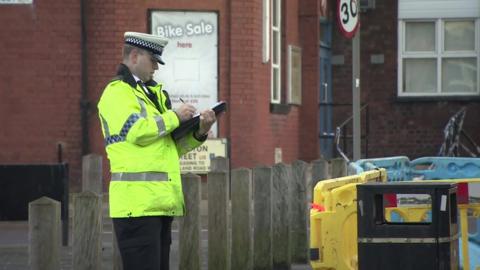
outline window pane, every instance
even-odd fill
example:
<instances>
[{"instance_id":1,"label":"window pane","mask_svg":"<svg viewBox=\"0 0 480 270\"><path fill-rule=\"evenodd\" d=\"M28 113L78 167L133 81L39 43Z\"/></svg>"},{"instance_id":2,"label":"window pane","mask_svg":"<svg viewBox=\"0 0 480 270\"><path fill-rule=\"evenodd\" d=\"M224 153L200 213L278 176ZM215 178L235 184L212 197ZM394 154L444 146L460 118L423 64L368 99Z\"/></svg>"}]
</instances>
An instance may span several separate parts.
<instances>
[{"instance_id":1,"label":"window pane","mask_svg":"<svg viewBox=\"0 0 480 270\"><path fill-rule=\"evenodd\" d=\"M280 0L272 0L272 24L274 27L278 27L279 26L278 19L279 17L277 13L278 5L278 1Z\"/></svg>"},{"instance_id":2,"label":"window pane","mask_svg":"<svg viewBox=\"0 0 480 270\"><path fill-rule=\"evenodd\" d=\"M437 80L436 63L436 59L404 59L403 72L403 91L410 93L432 93L437 92Z\"/></svg>"},{"instance_id":3,"label":"window pane","mask_svg":"<svg viewBox=\"0 0 480 270\"><path fill-rule=\"evenodd\" d=\"M428 194L391 194L383 194L384 206L384 213L385 221L392 223L416 223L420 222L425 223L432 223L432 200L431 195ZM403 212L408 212L410 209L423 210L424 215L415 216L411 215L409 219L405 219L401 214ZM396 206L392 207L388 198L392 198L392 195L396 198Z\"/></svg>"},{"instance_id":4,"label":"window pane","mask_svg":"<svg viewBox=\"0 0 480 270\"><path fill-rule=\"evenodd\" d=\"M279 68L273 68L272 85L273 85L272 92L272 100L278 101L280 99L279 94L280 93L279 88Z\"/></svg>"},{"instance_id":5,"label":"window pane","mask_svg":"<svg viewBox=\"0 0 480 270\"><path fill-rule=\"evenodd\" d=\"M476 92L477 86L477 69L476 58L444 58L442 61L442 92Z\"/></svg>"},{"instance_id":6,"label":"window pane","mask_svg":"<svg viewBox=\"0 0 480 270\"><path fill-rule=\"evenodd\" d=\"M278 54L279 52L279 44L280 46L279 39L279 32L277 31L273 31L272 47L273 47L272 51L273 55L272 54L273 60L272 58L273 64L279 64Z\"/></svg>"},{"instance_id":7,"label":"window pane","mask_svg":"<svg viewBox=\"0 0 480 270\"><path fill-rule=\"evenodd\" d=\"M406 22L405 39L405 47L406 51L428 51L435 52L435 22Z\"/></svg>"},{"instance_id":8,"label":"window pane","mask_svg":"<svg viewBox=\"0 0 480 270\"><path fill-rule=\"evenodd\" d=\"M444 34L445 36L445 42L444 47L446 51L473 51L475 48L475 28L474 21L446 21L445 24Z\"/></svg>"}]
</instances>

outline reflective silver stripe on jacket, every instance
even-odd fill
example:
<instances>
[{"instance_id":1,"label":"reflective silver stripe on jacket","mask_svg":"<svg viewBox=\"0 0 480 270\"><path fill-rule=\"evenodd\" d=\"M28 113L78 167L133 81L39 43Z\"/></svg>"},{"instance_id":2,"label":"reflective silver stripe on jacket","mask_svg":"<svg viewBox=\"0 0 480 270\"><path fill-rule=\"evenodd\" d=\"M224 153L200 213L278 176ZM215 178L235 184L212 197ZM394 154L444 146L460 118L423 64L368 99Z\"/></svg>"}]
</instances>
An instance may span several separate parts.
<instances>
[{"instance_id":1,"label":"reflective silver stripe on jacket","mask_svg":"<svg viewBox=\"0 0 480 270\"><path fill-rule=\"evenodd\" d=\"M162 117L161 116L157 116L153 118L155 119L158 129L158 133L160 137L165 136L166 134L166 129L164 121Z\"/></svg>"},{"instance_id":2,"label":"reflective silver stripe on jacket","mask_svg":"<svg viewBox=\"0 0 480 270\"><path fill-rule=\"evenodd\" d=\"M168 181L168 174L164 172L152 172L136 173L132 173L123 172L119 173L112 173L111 178L112 181Z\"/></svg>"},{"instance_id":3,"label":"reflective silver stripe on jacket","mask_svg":"<svg viewBox=\"0 0 480 270\"><path fill-rule=\"evenodd\" d=\"M105 134L105 137L109 137L110 135L109 129L108 125L106 121L100 113L100 116L104 130Z\"/></svg>"},{"instance_id":4,"label":"reflective silver stripe on jacket","mask_svg":"<svg viewBox=\"0 0 480 270\"><path fill-rule=\"evenodd\" d=\"M144 100L138 97L137 98L141 108L140 116L145 117L147 116L146 107Z\"/></svg>"}]
</instances>

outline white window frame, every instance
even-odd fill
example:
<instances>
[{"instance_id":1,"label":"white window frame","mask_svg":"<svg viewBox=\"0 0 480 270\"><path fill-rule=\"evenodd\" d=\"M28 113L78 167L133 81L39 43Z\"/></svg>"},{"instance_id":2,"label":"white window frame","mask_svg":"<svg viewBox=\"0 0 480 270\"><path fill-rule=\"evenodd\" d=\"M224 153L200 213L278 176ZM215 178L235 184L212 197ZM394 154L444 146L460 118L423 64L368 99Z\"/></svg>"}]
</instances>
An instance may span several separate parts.
<instances>
[{"instance_id":1,"label":"white window frame","mask_svg":"<svg viewBox=\"0 0 480 270\"><path fill-rule=\"evenodd\" d=\"M442 19L438 18L434 19L400 19L398 23L398 68L397 93L399 97L420 97L463 96L473 96L480 95L480 18L464 17L466 18L448 18ZM446 58L476 58L477 62L477 92L463 92L448 93L442 92L442 59ZM412 59L414 58L427 58L436 59L437 63L436 71L437 73L437 91L433 93L427 92L419 93L403 92L403 59ZM474 22L476 39L475 39L474 52L454 51L445 52L444 48L444 28L445 22L452 21L466 21L468 20L473 20ZM405 47L405 22L435 22L435 52L406 52Z\"/></svg>"},{"instance_id":2,"label":"white window frame","mask_svg":"<svg viewBox=\"0 0 480 270\"><path fill-rule=\"evenodd\" d=\"M271 103L277 104L281 103L281 87L282 89L281 80L281 61L282 63L281 54L281 19L281 4L282 0L276 0L271 0L272 6L271 35L272 39L271 46L272 44L271 51L272 54L276 51L278 63L274 63L275 56L273 54L271 60ZM274 70L278 71L277 83L276 81L277 88L275 90L274 75ZM274 17L278 18L278 25L274 25ZM274 5L273 2L276 1L276 10L273 10ZM274 33L277 32L276 39ZM275 16L272 14L275 13ZM276 49L273 48L276 47Z\"/></svg>"},{"instance_id":3,"label":"white window frame","mask_svg":"<svg viewBox=\"0 0 480 270\"><path fill-rule=\"evenodd\" d=\"M263 0L262 5L263 3L262 9L263 7L262 13L263 11L262 32L262 63L266 64L267 63L269 62L270 58L270 45L271 47L270 40L271 23L270 16L270 0Z\"/></svg>"}]
</instances>

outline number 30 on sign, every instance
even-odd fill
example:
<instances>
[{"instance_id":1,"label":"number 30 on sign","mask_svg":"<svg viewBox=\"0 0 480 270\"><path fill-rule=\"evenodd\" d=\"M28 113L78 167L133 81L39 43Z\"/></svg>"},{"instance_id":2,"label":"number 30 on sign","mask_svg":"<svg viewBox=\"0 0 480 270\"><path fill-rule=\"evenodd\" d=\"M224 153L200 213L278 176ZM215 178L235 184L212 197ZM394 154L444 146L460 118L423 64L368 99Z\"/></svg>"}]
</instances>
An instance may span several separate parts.
<instances>
[{"instance_id":1,"label":"number 30 on sign","mask_svg":"<svg viewBox=\"0 0 480 270\"><path fill-rule=\"evenodd\" d=\"M338 24L343 35L348 38L352 38L357 30L359 25L359 0L338 0L337 13Z\"/></svg>"}]
</instances>

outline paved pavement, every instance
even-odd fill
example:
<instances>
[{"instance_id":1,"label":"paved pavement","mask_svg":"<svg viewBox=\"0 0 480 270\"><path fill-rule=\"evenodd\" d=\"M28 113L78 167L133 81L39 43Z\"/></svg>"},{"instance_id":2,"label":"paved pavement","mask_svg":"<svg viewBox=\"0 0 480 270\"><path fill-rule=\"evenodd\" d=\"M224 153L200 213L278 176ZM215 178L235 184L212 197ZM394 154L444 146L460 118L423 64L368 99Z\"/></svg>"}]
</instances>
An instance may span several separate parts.
<instances>
[{"instance_id":1,"label":"paved pavement","mask_svg":"<svg viewBox=\"0 0 480 270\"><path fill-rule=\"evenodd\" d=\"M26 270L30 269L28 262L28 222L0 222L0 270ZM102 238L103 251L102 270L110 270L113 268L112 263L112 241L111 224L104 224L104 232ZM179 258L178 253L178 231L174 229L172 233L171 265L171 269L178 269ZM72 270L72 249L69 245L68 247L62 247L61 270ZM201 240L202 238L202 270L207 270L207 230L202 230ZM292 270L309 270L312 268L308 265L292 265ZM70 238L70 246L71 244L71 236Z\"/></svg>"}]
</instances>

